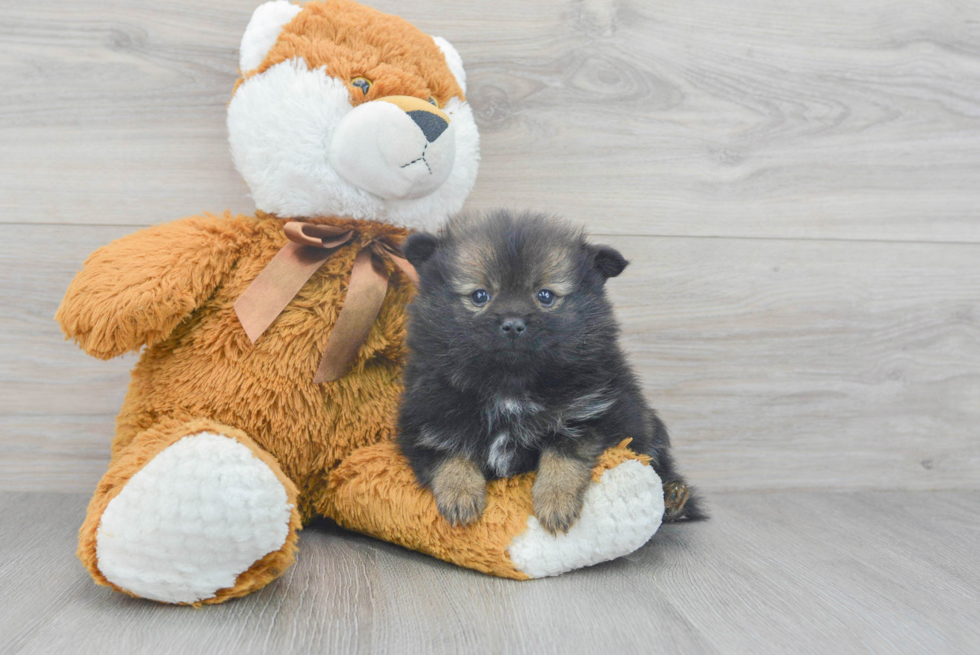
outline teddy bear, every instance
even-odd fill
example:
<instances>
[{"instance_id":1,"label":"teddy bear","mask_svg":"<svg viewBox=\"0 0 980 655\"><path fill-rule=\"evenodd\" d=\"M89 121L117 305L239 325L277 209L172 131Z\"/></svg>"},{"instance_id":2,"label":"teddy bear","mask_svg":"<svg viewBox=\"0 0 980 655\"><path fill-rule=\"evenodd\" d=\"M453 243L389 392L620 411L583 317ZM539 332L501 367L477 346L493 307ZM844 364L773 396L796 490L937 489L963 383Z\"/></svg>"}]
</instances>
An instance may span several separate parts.
<instances>
[{"instance_id":1,"label":"teddy bear","mask_svg":"<svg viewBox=\"0 0 980 655\"><path fill-rule=\"evenodd\" d=\"M109 468L96 487L80 531L78 555L96 582L135 597L194 606L240 597L268 585L294 562L300 528L316 517L485 573L516 579L545 577L622 556L644 544L657 530L663 515L663 487L647 460L622 444L601 456L579 521L564 535L545 532L532 514L532 474L492 482L483 519L467 527L453 527L440 516L430 493L419 486L394 440L405 350L406 306L413 294L413 268L400 256L399 245L411 229L430 228L461 209L478 173L479 139L460 56L447 40L426 35L406 21L346 0L311 1L302 6L276 0L257 7L241 39L240 74L226 111L231 154L255 201L255 215L201 214L136 232L93 252L71 283L56 316L65 334L91 355L104 359L141 350L112 440Z\"/></svg>"}]
</instances>

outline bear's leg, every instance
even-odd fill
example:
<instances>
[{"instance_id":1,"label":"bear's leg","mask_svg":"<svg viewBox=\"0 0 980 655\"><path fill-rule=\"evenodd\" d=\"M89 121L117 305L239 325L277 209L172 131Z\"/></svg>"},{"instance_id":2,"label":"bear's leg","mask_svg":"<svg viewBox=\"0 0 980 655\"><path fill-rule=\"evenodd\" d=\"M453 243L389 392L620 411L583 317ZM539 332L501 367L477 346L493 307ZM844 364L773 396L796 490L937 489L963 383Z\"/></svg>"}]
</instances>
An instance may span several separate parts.
<instances>
[{"instance_id":1,"label":"bear's leg","mask_svg":"<svg viewBox=\"0 0 980 655\"><path fill-rule=\"evenodd\" d=\"M91 501L80 534L78 554L96 581L131 595L167 603L188 604L216 603L263 588L293 563L300 524L296 486L283 474L277 461L241 431L204 419L187 422L167 421L142 432L115 454Z\"/></svg>"},{"instance_id":2,"label":"bear's leg","mask_svg":"<svg viewBox=\"0 0 980 655\"><path fill-rule=\"evenodd\" d=\"M660 525L664 509L662 483L645 456L635 454L624 445L606 450L593 472L580 517L565 534L552 535L534 518L531 491L534 473L489 483L485 510L479 521L464 527L453 527L439 514L432 494L419 486L410 467L394 443L381 443L356 450L332 473L326 494L317 509L343 526L470 568L501 577L524 579L555 575L629 554L647 542Z\"/></svg>"}]
</instances>

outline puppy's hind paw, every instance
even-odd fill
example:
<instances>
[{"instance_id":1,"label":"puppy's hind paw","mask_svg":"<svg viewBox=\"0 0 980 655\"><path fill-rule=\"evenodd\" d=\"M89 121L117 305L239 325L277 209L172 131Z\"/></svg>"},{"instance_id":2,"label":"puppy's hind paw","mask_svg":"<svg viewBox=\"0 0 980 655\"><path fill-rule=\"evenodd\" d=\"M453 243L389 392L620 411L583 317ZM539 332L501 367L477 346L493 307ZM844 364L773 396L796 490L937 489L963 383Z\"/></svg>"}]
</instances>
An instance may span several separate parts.
<instances>
[{"instance_id":1,"label":"puppy's hind paw","mask_svg":"<svg viewBox=\"0 0 980 655\"><path fill-rule=\"evenodd\" d=\"M667 482L663 486L665 507L664 522L689 521L707 520L708 516L704 510L699 496L695 490L682 480Z\"/></svg>"},{"instance_id":2,"label":"puppy's hind paw","mask_svg":"<svg viewBox=\"0 0 980 655\"><path fill-rule=\"evenodd\" d=\"M686 483L677 481L664 484L665 505L667 509L678 513L682 512L690 497L690 492Z\"/></svg>"}]
</instances>

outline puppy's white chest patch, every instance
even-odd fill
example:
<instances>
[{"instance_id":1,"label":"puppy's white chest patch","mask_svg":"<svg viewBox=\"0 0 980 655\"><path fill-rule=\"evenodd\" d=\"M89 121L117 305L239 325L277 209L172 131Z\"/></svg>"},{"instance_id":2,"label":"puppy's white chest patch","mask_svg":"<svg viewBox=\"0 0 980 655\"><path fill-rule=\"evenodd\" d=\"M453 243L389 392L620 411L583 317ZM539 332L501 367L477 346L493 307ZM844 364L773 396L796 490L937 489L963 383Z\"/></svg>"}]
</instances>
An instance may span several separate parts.
<instances>
[{"instance_id":1,"label":"puppy's white chest patch","mask_svg":"<svg viewBox=\"0 0 980 655\"><path fill-rule=\"evenodd\" d=\"M490 445L487 451L487 466L501 477L508 477L514 474L520 448L533 448L540 438L541 426L541 414L546 408L526 396L524 398L498 395L485 405L485 414L488 430L491 435Z\"/></svg>"},{"instance_id":2,"label":"puppy's white chest patch","mask_svg":"<svg viewBox=\"0 0 980 655\"><path fill-rule=\"evenodd\" d=\"M512 422L519 421L523 418L539 412L544 409L541 405L527 398L522 399L513 397L497 396L486 408L487 419L491 425L504 421Z\"/></svg>"},{"instance_id":3,"label":"puppy's white chest patch","mask_svg":"<svg viewBox=\"0 0 980 655\"><path fill-rule=\"evenodd\" d=\"M494 438L488 451L487 457L489 466L498 475L502 477L508 477L512 468L514 456L514 444L509 432L501 431Z\"/></svg>"}]
</instances>

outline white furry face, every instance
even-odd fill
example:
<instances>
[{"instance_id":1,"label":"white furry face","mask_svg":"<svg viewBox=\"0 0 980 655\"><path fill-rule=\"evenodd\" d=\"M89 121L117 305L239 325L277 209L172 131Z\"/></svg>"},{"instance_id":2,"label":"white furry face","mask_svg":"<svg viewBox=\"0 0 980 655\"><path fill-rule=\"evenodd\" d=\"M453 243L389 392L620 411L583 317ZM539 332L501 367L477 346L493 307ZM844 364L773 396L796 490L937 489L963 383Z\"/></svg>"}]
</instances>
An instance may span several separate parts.
<instances>
[{"instance_id":1,"label":"white furry face","mask_svg":"<svg viewBox=\"0 0 980 655\"><path fill-rule=\"evenodd\" d=\"M243 81L228 107L228 131L234 163L250 188L257 209L285 217L339 216L381 220L429 230L460 209L475 181L479 157L479 137L470 106L456 97L441 109L449 119L449 127L432 142L405 112L383 100L352 106L347 86L322 68L311 71L303 59L287 60Z\"/></svg>"}]
</instances>

